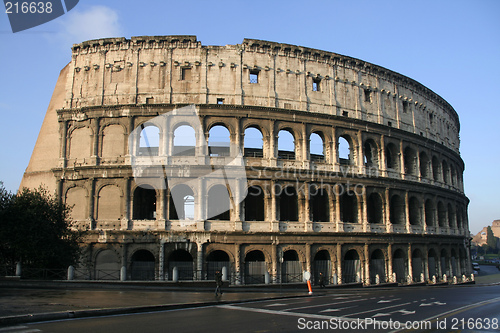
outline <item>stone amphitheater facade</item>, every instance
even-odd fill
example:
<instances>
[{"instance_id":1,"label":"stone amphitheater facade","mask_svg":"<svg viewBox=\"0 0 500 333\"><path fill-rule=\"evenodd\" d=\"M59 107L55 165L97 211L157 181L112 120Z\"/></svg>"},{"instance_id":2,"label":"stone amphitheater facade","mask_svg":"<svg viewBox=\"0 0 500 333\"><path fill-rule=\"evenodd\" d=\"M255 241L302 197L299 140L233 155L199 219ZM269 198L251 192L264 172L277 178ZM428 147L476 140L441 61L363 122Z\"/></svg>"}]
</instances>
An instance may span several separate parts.
<instances>
[{"instance_id":1,"label":"stone amphitheater facade","mask_svg":"<svg viewBox=\"0 0 500 333\"><path fill-rule=\"evenodd\" d=\"M467 212L468 198L464 195L463 178L464 164L459 153L459 118L455 111L443 98L414 80L377 65L343 55L292 45L249 39L237 45L204 46L193 36L155 36L91 40L72 46L72 61L62 70L21 187L37 187L42 183L73 207L72 218L80 228L89 228L79 274L80 278L101 279L211 280L215 270L222 269L225 277L235 284L299 282L307 270L315 283L321 271L330 284L360 283L369 284L388 282L411 283L471 274ZM211 181L199 168L224 165L227 172L242 166L244 186L232 187ZM161 167L138 179L134 166L146 150L148 159ZM199 126L187 120L153 121L186 107L195 113ZM227 197L227 211L210 214L211 200ZM175 133L181 126L194 136L184 142ZM174 186L183 186L179 200L172 197ZM240 152L243 156L238 167L230 164ZM226 138L210 138L215 128ZM151 141L144 143L146 129ZM157 183L147 181L151 178L163 180ZM234 199L243 192L243 201Z\"/></svg>"}]
</instances>

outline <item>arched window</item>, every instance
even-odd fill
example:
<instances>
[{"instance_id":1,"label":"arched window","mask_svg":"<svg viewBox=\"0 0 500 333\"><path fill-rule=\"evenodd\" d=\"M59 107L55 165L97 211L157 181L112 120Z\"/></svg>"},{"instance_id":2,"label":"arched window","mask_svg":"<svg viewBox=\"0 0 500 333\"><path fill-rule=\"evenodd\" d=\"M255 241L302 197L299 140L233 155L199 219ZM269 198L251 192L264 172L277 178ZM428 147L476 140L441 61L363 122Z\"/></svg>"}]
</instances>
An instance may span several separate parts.
<instances>
[{"instance_id":1,"label":"arched window","mask_svg":"<svg viewBox=\"0 0 500 333\"><path fill-rule=\"evenodd\" d=\"M440 168L438 160L436 156L433 156L432 159L432 164L433 180L435 181L439 181L440 172Z\"/></svg>"},{"instance_id":2,"label":"arched window","mask_svg":"<svg viewBox=\"0 0 500 333\"><path fill-rule=\"evenodd\" d=\"M282 277L282 281L285 283L302 282L302 266L297 253L295 250L288 250L283 253Z\"/></svg>"},{"instance_id":3,"label":"arched window","mask_svg":"<svg viewBox=\"0 0 500 333\"><path fill-rule=\"evenodd\" d=\"M230 274L230 262L229 255L224 251L220 250L216 250L211 252L207 257L207 280L215 280L215 273L218 271L222 272L225 266L227 270L227 274ZM229 276L224 277L229 280Z\"/></svg>"},{"instance_id":4,"label":"arched window","mask_svg":"<svg viewBox=\"0 0 500 333\"><path fill-rule=\"evenodd\" d=\"M450 165L450 171L451 185L454 186L457 184L456 171L454 167L452 166L454 165Z\"/></svg>"},{"instance_id":5,"label":"arched window","mask_svg":"<svg viewBox=\"0 0 500 333\"><path fill-rule=\"evenodd\" d=\"M192 190L188 185L181 184L172 188L170 192L169 217L170 220L190 220L194 219L194 195Z\"/></svg>"},{"instance_id":6,"label":"arched window","mask_svg":"<svg viewBox=\"0 0 500 333\"><path fill-rule=\"evenodd\" d=\"M339 163L342 164L346 165L351 164L352 155L350 141L350 137L348 136L340 136L338 139L338 149Z\"/></svg>"},{"instance_id":7,"label":"arched window","mask_svg":"<svg viewBox=\"0 0 500 333\"><path fill-rule=\"evenodd\" d=\"M324 141L321 135L317 133L312 133L310 136L309 140L310 146L310 160L312 161L323 162L325 159L325 152Z\"/></svg>"},{"instance_id":8,"label":"arched window","mask_svg":"<svg viewBox=\"0 0 500 333\"><path fill-rule=\"evenodd\" d=\"M228 129L224 126L220 125L216 125L211 128L209 132L208 147L210 156L230 156L230 133Z\"/></svg>"},{"instance_id":9,"label":"arched window","mask_svg":"<svg viewBox=\"0 0 500 333\"><path fill-rule=\"evenodd\" d=\"M426 281L422 278L423 268L423 256L420 250L419 249L415 249L412 253L412 273L413 281L416 282L422 282Z\"/></svg>"},{"instance_id":10,"label":"arched window","mask_svg":"<svg viewBox=\"0 0 500 333\"><path fill-rule=\"evenodd\" d=\"M283 188L279 196L279 198L280 221L298 221L298 199L296 189L292 186L288 186Z\"/></svg>"},{"instance_id":11,"label":"arched window","mask_svg":"<svg viewBox=\"0 0 500 333\"><path fill-rule=\"evenodd\" d=\"M406 174L409 175L416 175L417 166L416 165L416 155L415 150L409 147L406 147L404 151L404 169Z\"/></svg>"},{"instance_id":12,"label":"arched window","mask_svg":"<svg viewBox=\"0 0 500 333\"><path fill-rule=\"evenodd\" d=\"M173 156L195 156L196 138L195 130L191 126L187 125L181 125L175 129L174 133L173 142Z\"/></svg>"},{"instance_id":13,"label":"arched window","mask_svg":"<svg viewBox=\"0 0 500 333\"><path fill-rule=\"evenodd\" d=\"M447 214L445 206L440 200L438 203L438 216L439 226L444 227L446 227L448 224L447 218Z\"/></svg>"},{"instance_id":14,"label":"arched window","mask_svg":"<svg viewBox=\"0 0 500 333\"><path fill-rule=\"evenodd\" d=\"M378 249L374 251L373 252L370 257L369 267L370 273L370 283L375 284L377 280L377 274L379 277L379 282L386 282L385 263L385 258L383 252L379 249Z\"/></svg>"},{"instance_id":15,"label":"arched window","mask_svg":"<svg viewBox=\"0 0 500 333\"><path fill-rule=\"evenodd\" d=\"M425 152L421 152L419 157L420 163L420 176L423 178L429 178L430 174L429 169L429 159L426 153Z\"/></svg>"},{"instance_id":16,"label":"arched window","mask_svg":"<svg viewBox=\"0 0 500 333\"><path fill-rule=\"evenodd\" d=\"M433 201L434 200L428 199L425 202L425 221L427 226L435 226L435 209Z\"/></svg>"},{"instance_id":17,"label":"arched window","mask_svg":"<svg viewBox=\"0 0 500 333\"><path fill-rule=\"evenodd\" d=\"M283 129L285 130L280 130L278 134L278 158L285 159L295 159L295 146L294 137L291 131L289 130Z\"/></svg>"},{"instance_id":18,"label":"arched window","mask_svg":"<svg viewBox=\"0 0 500 333\"><path fill-rule=\"evenodd\" d=\"M385 154L386 152L386 167L387 169L391 169L395 171L399 171L399 156L397 148L395 144L391 143L389 143L386 147Z\"/></svg>"},{"instance_id":19,"label":"arched window","mask_svg":"<svg viewBox=\"0 0 500 333\"><path fill-rule=\"evenodd\" d=\"M375 143L372 139L369 139L365 141L364 148L364 162L366 167L371 167L378 168L379 164L378 153L377 145Z\"/></svg>"},{"instance_id":20,"label":"arched window","mask_svg":"<svg viewBox=\"0 0 500 333\"><path fill-rule=\"evenodd\" d=\"M193 258L191 254L187 251L183 249L177 249L172 252L168 257L168 275L169 273L168 279L172 281L174 268L177 268L178 276L179 280L193 280Z\"/></svg>"},{"instance_id":21,"label":"arched window","mask_svg":"<svg viewBox=\"0 0 500 333\"><path fill-rule=\"evenodd\" d=\"M310 186L310 205L312 214L312 221L317 222L329 222L329 198L327 190L325 188L321 188L314 186Z\"/></svg>"},{"instance_id":22,"label":"arched window","mask_svg":"<svg viewBox=\"0 0 500 333\"><path fill-rule=\"evenodd\" d=\"M354 192L344 192L340 197L340 217L342 222L349 223L358 223L358 211L357 198Z\"/></svg>"},{"instance_id":23,"label":"arched window","mask_svg":"<svg viewBox=\"0 0 500 333\"><path fill-rule=\"evenodd\" d=\"M130 271L131 280L155 280L155 260L154 256L150 251L146 250L138 250L132 255L131 260L131 273Z\"/></svg>"},{"instance_id":24,"label":"arched window","mask_svg":"<svg viewBox=\"0 0 500 333\"><path fill-rule=\"evenodd\" d=\"M447 206L449 226L450 228L454 228L457 227L456 214L454 207L450 204L447 205Z\"/></svg>"},{"instance_id":25,"label":"arched window","mask_svg":"<svg viewBox=\"0 0 500 333\"><path fill-rule=\"evenodd\" d=\"M122 156L124 155L125 145L125 141L124 130L122 126L116 124L112 124L107 126L103 129L101 157L106 158L112 158Z\"/></svg>"},{"instance_id":26,"label":"arched window","mask_svg":"<svg viewBox=\"0 0 500 333\"><path fill-rule=\"evenodd\" d=\"M249 127L245 129L244 136L244 157L256 157L263 158L263 137L262 132L258 128L254 127Z\"/></svg>"},{"instance_id":27,"label":"arched window","mask_svg":"<svg viewBox=\"0 0 500 333\"><path fill-rule=\"evenodd\" d=\"M390 222L393 224L404 224L405 222L405 205L403 199L398 195L394 195L391 197L390 204Z\"/></svg>"},{"instance_id":28,"label":"arched window","mask_svg":"<svg viewBox=\"0 0 500 333\"><path fill-rule=\"evenodd\" d=\"M258 186L251 186L248 190L247 196L245 199L245 221L265 221L264 206L264 194L262 188Z\"/></svg>"},{"instance_id":29,"label":"arched window","mask_svg":"<svg viewBox=\"0 0 500 333\"><path fill-rule=\"evenodd\" d=\"M139 150L138 156L159 156L159 128L153 125L147 125L142 124L141 127L140 137Z\"/></svg>"},{"instance_id":30,"label":"arched window","mask_svg":"<svg viewBox=\"0 0 500 333\"><path fill-rule=\"evenodd\" d=\"M429 278L433 279L432 278L433 276L437 276L438 272L438 263L436 251L434 249L430 249L428 253L428 268Z\"/></svg>"},{"instance_id":31,"label":"arched window","mask_svg":"<svg viewBox=\"0 0 500 333\"><path fill-rule=\"evenodd\" d=\"M383 215L382 211L383 209L383 205L381 197L378 193L371 193L368 198L367 209L368 224L369 223L382 223L383 221Z\"/></svg>"},{"instance_id":32,"label":"arched window","mask_svg":"<svg viewBox=\"0 0 500 333\"><path fill-rule=\"evenodd\" d=\"M267 271L265 259L263 252L258 250L254 250L246 254L244 264L245 262L245 275L244 273L245 284L261 284L265 282L265 275Z\"/></svg>"},{"instance_id":33,"label":"arched window","mask_svg":"<svg viewBox=\"0 0 500 333\"><path fill-rule=\"evenodd\" d=\"M323 276L323 280L325 284L331 284L331 265L332 265L329 252L326 250L319 250L314 257L313 264L314 282L317 286L319 282L320 272ZM337 284L337 281L333 281L333 283Z\"/></svg>"},{"instance_id":34,"label":"arched window","mask_svg":"<svg viewBox=\"0 0 500 333\"><path fill-rule=\"evenodd\" d=\"M415 197L411 197L409 201L409 221L411 225L421 225L421 209L419 200Z\"/></svg>"},{"instance_id":35,"label":"arched window","mask_svg":"<svg viewBox=\"0 0 500 333\"><path fill-rule=\"evenodd\" d=\"M397 249L394 253L393 258L393 272L396 273L396 282L401 283L406 282L407 273L406 258L405 254L404 253L401 249Z\"/></svg>"},{"instance_id":36,"label":"arched window","mask_svg":"<svg viewBox=\"0 0 500 333\"><path fill-rule=\"evenodd\" d=\"M449 170L447 162L444 159L442 163L443 181L444 183L449 184Z\"/></svg>"},{"instance_id":37,"label":"arched window","mask_svg":"<svg viewBox=\"0 0 500 333\"><path fill-rule=\"evenodd\" d=\"M214 185L208 192L208 208L207 206L208 214L207 219L218 220L230 220L230 198L229 193L226 186L222 185Z\"/></svg>"},{"instance_id":38,"label":"arched window","mask_svg":"<svg viewBox=\"0 0 500 333\"><path fill-rule=\"evenodd\" d=\"M143 185L136 188L134 192L133 203L133 207L134 209L133 214L133 218L137 220L152 220L156 219L156 191L151 186Z\"/></svg>"},{"instance_id":39,"label":"arched window","mask_svg":"<svg viewBox=\"0 0 500 333\"><path fill-rule=\"evenodd\" d=\"M361 264L358 252L355 250L349 250L345 255L342 264L342 279L344 283L351 283L360 282L361 276Z\"/></svg>"}]
</instances>

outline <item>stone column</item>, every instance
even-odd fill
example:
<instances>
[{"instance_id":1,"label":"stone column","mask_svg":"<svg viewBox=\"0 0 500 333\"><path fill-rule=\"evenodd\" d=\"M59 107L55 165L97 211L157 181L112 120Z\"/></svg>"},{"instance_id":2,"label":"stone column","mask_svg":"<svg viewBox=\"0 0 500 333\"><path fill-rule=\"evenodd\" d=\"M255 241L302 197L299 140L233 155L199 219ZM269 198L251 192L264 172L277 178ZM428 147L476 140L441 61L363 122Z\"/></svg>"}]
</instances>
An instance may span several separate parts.
<instances>
[{"instance_id":1,"label":"stone column","mask_svg":"<svg viewBox=\"0 0 500 333\"><path fill-rule=\"evenodd\" d=\"M383 171L382 172L381 176L383 177L387 177L387 169L385 148L385 136L383 135L381 135L380 144L380 157L379 170Z\"/></svg>"},{"instance_id":2,"label":"stone column","mask_svg":"<svg viewBox=\"0 0 500 333\"><path fill-rule=\"evenodd\" d=\"M241 267L241 257L240 246L239 244L235 244L234 255L235 260L234 267L235 271L234 273L235 279L235 283L236 285L240 285L241 283L242 275L243 273Z\"/></svg>"},{"instance_id":3,"label":"stone column","mask_svg":"<svg viewBox=\"0 0 500 333\"><path fill-rule=\"evenodd\" d=\"M91 177L90 179L89 177L89 185L90 189L89 194L89 206L88 217L90 224L90 229L93 230L95 229L95 222L94 224L96 214L95 211L95 202L98 201L98 193L96 193L95 184L95 178Z\"/></svg>"},{"instance_id":4,"label":"stone column","mask_svg":"<svg viewBox=\"0 0 500 333\"><path fill-rule=\"evenodd\" d=\"M162 238L160 242L159 253L159 275L158 279L162 281L165 280L164 271L164 264L165 258L164 260L165 244L165 240L163 239Z\"/></svg>"},{"instance_id":5,"label":"stone column","mask_svg":"<svg viewBox=\"0 0 500 333\"><path fill-rule=\"evenodd\" d=\"M121 222L121 230L127 230L129 226L129 221L131 218L131 206L130 197L131 185L131 181L129 177L124 178L125 185L124 200L125 200L123 218Z\"/></svg>"},{"instance_id":6,"label":"stone column","mask_svg":"<svg viewBox=\"0 0 500 333\"><path fill-rule=\"evenodd\" d=\"M122 252L121 261L120 280L122 281L126 281L127 279L127 273L128 259L127 261L128 244L126 243L122 243Z\"/></svg>"},{"instance_id":7,"label":"stone column","mask_svg":"<svg viewBox=\"0 0 500 333\"><path fill-rule=\"evenodd\" d=\"M423 261L424 279L428 280L430 278L429 274L428 257L428 248L427 244L424 244L424 248Z\"/></svg>"},{"instance_id":8,"label":"stone column","mask_svg":"<svg viewBox=\"0 0 500 333\"><path fill-rule=\"evenodd\" d=\"M370 261L369 250L369 246L368 244L364 244L364 263L365 261L364 276L365 284L369 285L371 284L370 277Z\"/></svg>"},{"instance_id":9,"label":"stone column","mask_svg":"<svg viewBox=\"0 0 500 333\"><path fill-rule=\"evenodd\" d=\"M409 280L411 281L407 281L411 283L413 280L413 275L412 258L412 247L411 243L408 243L408 272Z\"/></svg>"},{"instance_id":10,"label":"stone column","mask_svg":"<svg viewBox=\"0 0 500 333\"><path fill-rule=\"evenodd\" d=\"M272 283L277 283L279 282L278 275L278 263L279 261L277 249L277 245L274 241L271 246L272 267L271 278Z\"/></svg>"},{"instance_id":11,"label":"stone column","mask_svg":"<svg viewBox=\"0 0 500 333\"><path fill-rule=\"evenodd\" d=\"M68 140L67 135L67 131L68 123L69 122L65 121L61 123L60 124L60 131L61 135L60 144L60 167L65 168L67 165L67 159L69 156L67 150L67 142Z\"/></svg>"},{"instance_id":12,"label":"stone column","mask_svg":"<svg viewBox=\"0 0 500 333\"><path fill-rule=\"evenodd\" d=\"M196 275L196 280L202 280L203 259L204 253L203 248L203 244L200 240L198 243L197 241L197 259L196 272L195 277Z\"/></svg>"},{"instance_id":13,"label":"stone column","mask_svg":"<svg viewBox=\"0 0 500 333\"><path fill-rule=\"evenodd\" d=\"M387 246L387 275L386 280L389 281L392 277L393 272L392 265L393 267L392 258L392 243L389 243ZM393 282L395 281L390 281Z\"/></svg>"},{"instance_id":14,"label":"stone column","mask_svg":"<svg viewBox=\"0 0 500 333\"><path fill-rule=\"evenodd\" d=\"M205 181L203 177L198 178L198 191L197 195L195 199L195 220L200 221L205 220L207 217L206 206L205 202L206 200L206 195L204 189Z\"/></svg>"},{"instance_id":15,"label":"stone column","mask_svg":"<svg viewBox=\"0 0 500 333\"><path fill-rule=\"evenodd\" d=\"M340 208L340 197L339 195L340 191L339 189L341 185L335 185L334 195L336 196L335 199L335 207L336 215L335 213L336 225L336 231L339 232L343 231L343 226L341 221Z\"/></svg>"},{"instance_id":16,"label":"stone column","mask_svg":"<svg viewBox=\"0 0 500 333\"><path fill-rule=\"evenodd\" d=\"M305 246L305 261L306 271L310 273L312 273L311 254L311 245L310 243L306 243Z\"/></svg>"},{"instance_id":17,"label":"stone column","mask_svg":"<svg viewBox=\"0 0 500 333\"><path fill-rule=\"evenodd\" d=\"M338 280L338 284L342 284L342 244L339 243L338 242L336 252L337 250L337 271L338 277L337 275Z\"/></svg>"},{"instance_id":18,"label":"stone column","mask_svg":"<svg viewBox=\"0 0 500 333\"><path fill-rule=\"evenodd\" d=\"M309 151L308 147L309 139L307 136L306 124L304 122L301 127L302 135L302 140L301 158L302 161L308 161L309 159Z\"/></svg>"},{"instance_id":19,"label":"stone column","mask_svg":"<svg viewBox=\"0 0 500 333\"><path fill-rule=\"evenodd\" d=\"M92 146L92 154L91 158L92 160L92 164L98 164L98 158L99 136L99 118L96 118L91 126L92 126L93 133L92 138L93 139Z\"/></svg>"},{"instance_id":20,"label":"stone column","mask_svg":"<svg viewBox=\"0 0 500 333\"><path fill-rule=\"evenodd\" d=\"M410 226L409 201L409 192L407 191L405 191L405 216L406 222L405 220L406 230L408 232L410 232Z\"/></svg>"},{"instance_id":21,"label":"stone column","mask_svg":"<svg viewBox=\"0 0 500 333\"><path fill-rule=\"evenodd\" d=\"M309 231L313 231L311 220L310 201L310 187L309 189L310 184L309 182L305 182L303 183L304 187L304 193L301 195L302 199L300 203L303 209L303 217L305 225L304 224L304 229L306 232Z\"/></svg>"},{"instance_id":22,"label":"stone column","mask_svg":"<svg viewBox=\"0 0 500 333\"><path fill-rule=\"evenodd\" d=\"M386 232L388 232L388 234L391 230L390 213L390 189L387 187L385 190L385 207L384 205L385 210L384 219L386 227Z\"/></svg>"},{"instance_id":23,"label":"stone column","mask_svg":"<svg viewBox=\"0 0 500 333\"><path fill-rule=\"evenodd\" d=\"M362 199L360 205L362 215L363 232L365 232L369 231L368 219L367 212L367 202L366 189L365 187L361 196Z\"/></svg>"},{"instance_id":24,"label":"stone column","mask_svg":"<svg viewBox=\"0 0 500 333\"><path fill-rule=\"evenodd\" d=\"M272 120L271 125L269 128L269 148L268 157L269 159L273 159L277 157L276 154L276 150L275 145L276 147L276 141L275 126L275 122L273 121Z\"/></svg>"}]
</instances>

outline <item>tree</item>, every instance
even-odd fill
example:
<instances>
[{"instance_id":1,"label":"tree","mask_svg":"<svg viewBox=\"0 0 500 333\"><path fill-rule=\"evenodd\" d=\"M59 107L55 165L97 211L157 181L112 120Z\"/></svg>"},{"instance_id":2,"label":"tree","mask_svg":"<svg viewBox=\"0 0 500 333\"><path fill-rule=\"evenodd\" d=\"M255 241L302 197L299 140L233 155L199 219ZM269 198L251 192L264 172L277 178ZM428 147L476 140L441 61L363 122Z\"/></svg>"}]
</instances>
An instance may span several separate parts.
<instances>
[{"instance_id":1,"label":"tree","mask_svg":"<svg viewBox=\"0 0 500 333\"><path fill-rule=\"evenodd\" d=\"M493 250L496 249L497 241L495 236L494 235L490 226L488 226L487 229L487 239L486 244L489 245L487 246Z\"/></svg>"},{"instance_id":2,"label":"tree","mask_svg":"<svg viewBox=\"0 0 500 333\"><path fill-rule=\"evenodd\" d=\"M69 217L70 207L62 203L48 193L47 189L41 188L34 190L24 188L17 195L13 195L6 191L2 184L0 184L0 265L13 266L17 262L21 262L24 267L37 268L47 268L51 269L66 268L78 261L79 253L78 241L84 233L72 229L72 222Z\"/></svg>"}]
</instances>

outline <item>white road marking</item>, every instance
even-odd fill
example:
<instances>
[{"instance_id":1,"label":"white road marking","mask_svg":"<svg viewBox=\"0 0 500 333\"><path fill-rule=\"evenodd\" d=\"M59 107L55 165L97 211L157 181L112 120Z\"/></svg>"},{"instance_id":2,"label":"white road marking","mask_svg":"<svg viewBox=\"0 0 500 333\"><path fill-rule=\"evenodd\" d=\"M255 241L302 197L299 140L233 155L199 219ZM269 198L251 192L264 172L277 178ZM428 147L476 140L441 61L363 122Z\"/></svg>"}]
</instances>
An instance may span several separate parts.
<instances>
[{"instance_id":1,"label":"white road marking","mask_svg":"<svg viewBox=\"0 0 500 333\"><path fill-rule=\"evenodd\" d=\"M27 326L12 326L8 327L0 328L0 332L17 333L30 333L41 332L41 330L37 329L31 329Z\"/></svg>"},{"instance_id":2,"label":"white road marking","mask_svg":"<svg viewBox=\"0 0 500 333\"><path fill-rule=\"evenodd\" d=\"M351 308L353 307L342 307L344 308L332 309L328 309L320 311L320 313L327 312L335 312Z\"/></svg>"},{"instance_id":3,"label":"white road marking","mask_svg":"<svg viewBox=\"0 0 500 333\"><path fill-rule=\"evenodd\" d=\"M398 300L402 299L400 298L393 298L395 299L380 300L376 303L388 303Z\"/></svg>"},{"instance_id":4,"label":"white road marking","mask_svg":"<svg viewBox=\"0 0 500 333\"><path fill-rule=\"evenodd\" d=\"M300 309L311 308L325 306L342 304L354 302L356 302L368 300L368 299L364 298L366 299L359 299L346 301L340 302L330 303L326 303L322 304L305 306L301 307L297 307L293 308L283 309L283 311L290 311Z\"/></svg>"},{"instance_id":5,"label":"white road marking","mask_svg":"<svg viewBox=\"0 0 500 333\"><path fill-rule=\"evenodd\" d=\"M436 302L427 303L423 303L419 305L420 307L425 306L440 305L440 306L442 305L446 305L446 303L442 303L438 301L434 301Z\"/></svg>"},{"instance_id":6,"label":"white road marking","mask_svg":"<svg viewBox=\"0 0 500 333\"><path fill-rule=\"evenodd\" d=\"M284 303L275 303L273 304L266 305L266 307L270 307L279 306L288 305Z\"/></svg>"},{"instance_id":7,"label":"white road marking","mask_svg":"<svg viewBox=\"0 0 500 333\"><path fill-rule=\"evenodd\" d=\"M415 309L414 311L409 311L402 309L403 310L394 311L394 313L397 312L401 312L403 316L404 315L414 314L416 313Z\"/></svg>"},{"instance_id":8,"label":"white road marking","mask_svg":"<svg viewBox=\"0 0 500 333\"><path fill-rule=\"evenodd\" d=\"M373 309L365 311L349 314L349 316L353 316L355 315L367 313L377 311L395 307L400 306L411 304L411 302L407 302L407 303L398 304L381 308L375 309Z\"/></svg>"}]
</instances>

